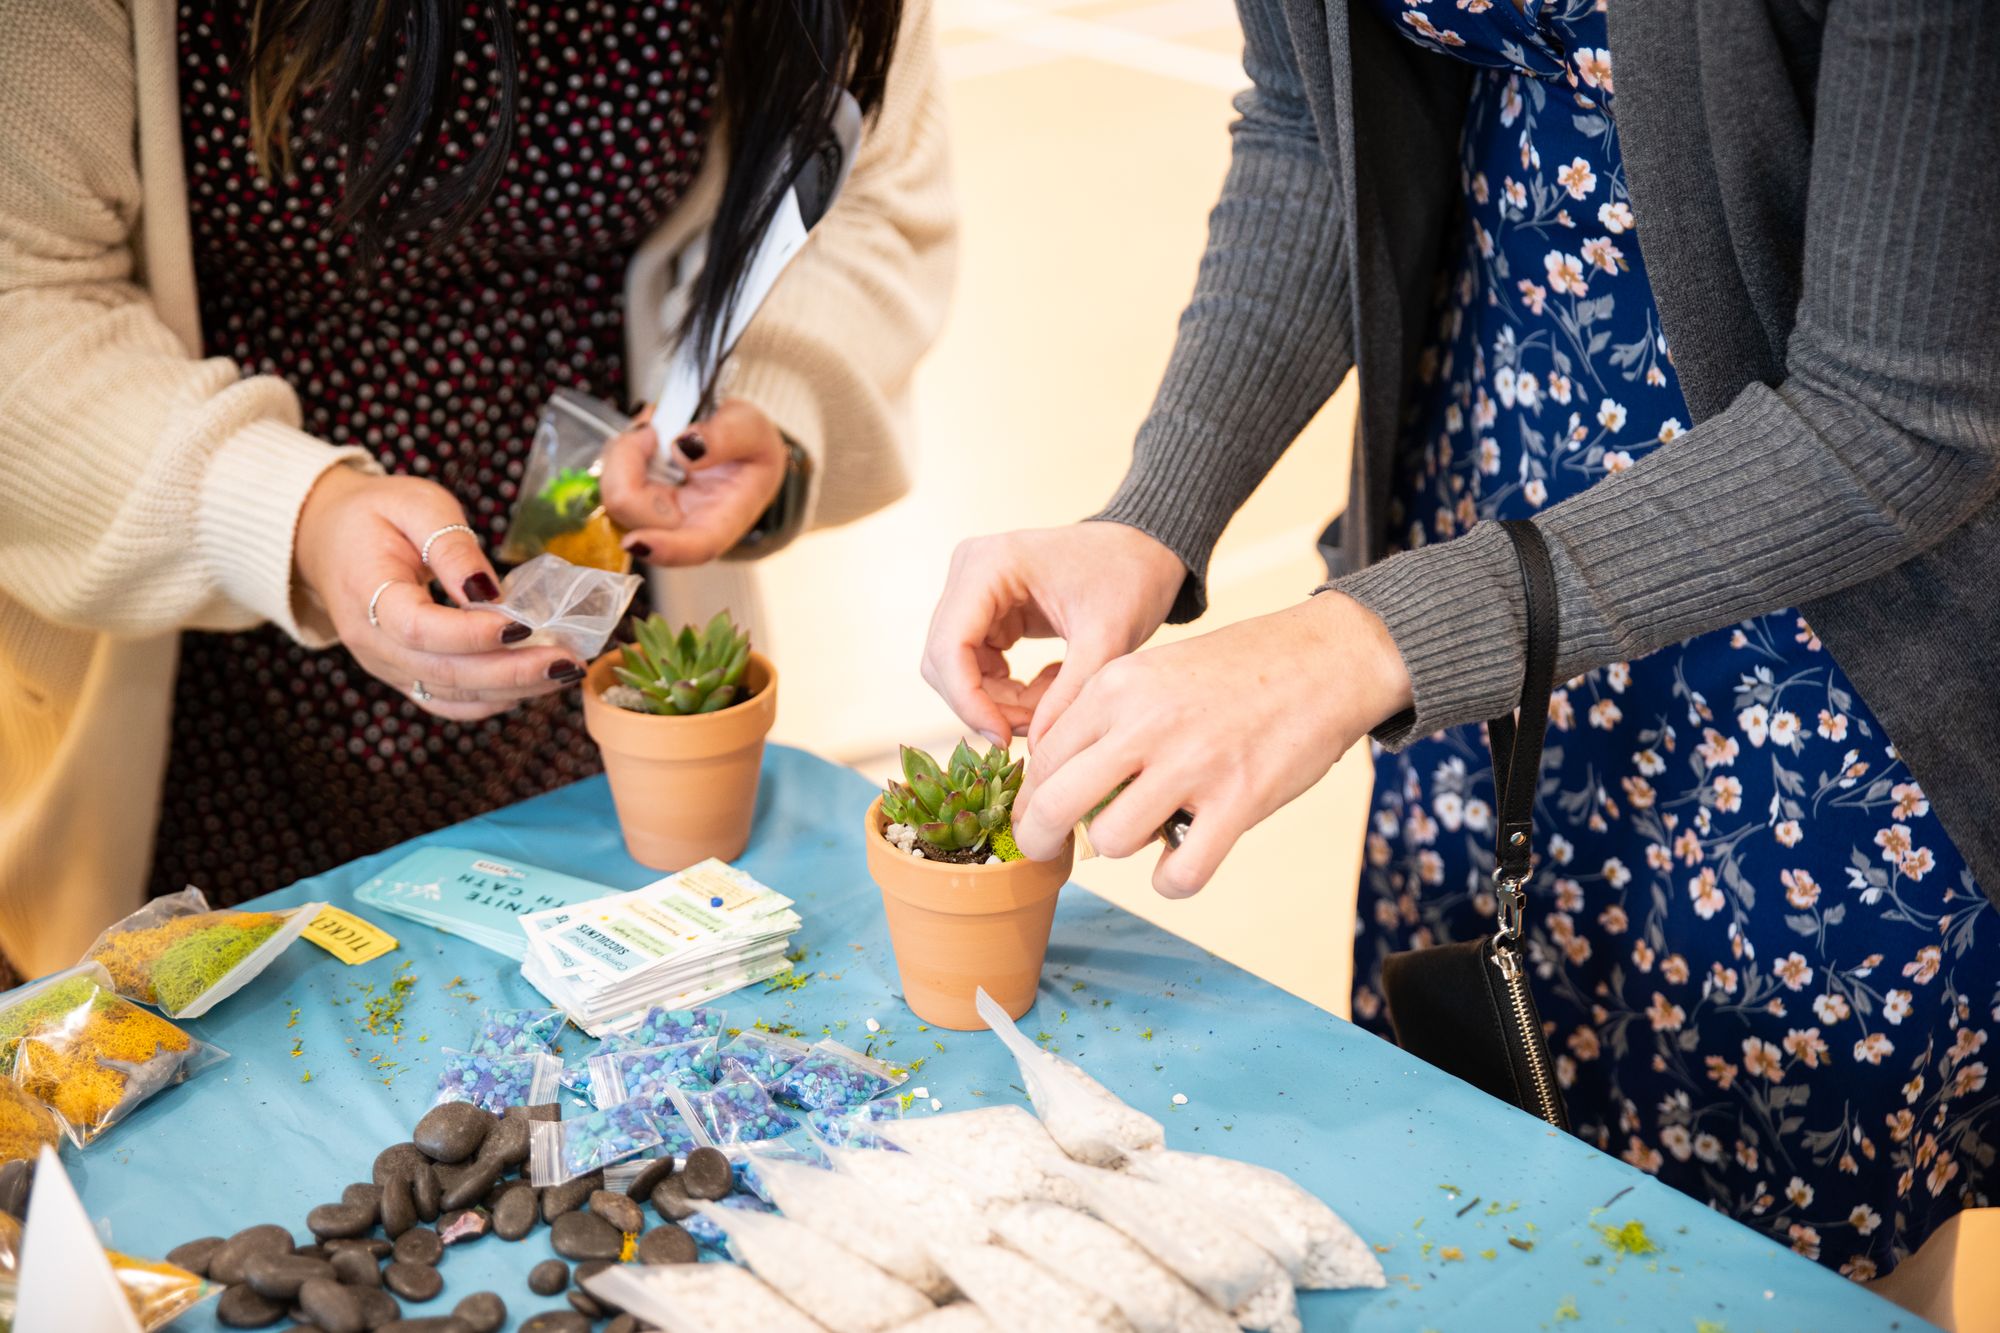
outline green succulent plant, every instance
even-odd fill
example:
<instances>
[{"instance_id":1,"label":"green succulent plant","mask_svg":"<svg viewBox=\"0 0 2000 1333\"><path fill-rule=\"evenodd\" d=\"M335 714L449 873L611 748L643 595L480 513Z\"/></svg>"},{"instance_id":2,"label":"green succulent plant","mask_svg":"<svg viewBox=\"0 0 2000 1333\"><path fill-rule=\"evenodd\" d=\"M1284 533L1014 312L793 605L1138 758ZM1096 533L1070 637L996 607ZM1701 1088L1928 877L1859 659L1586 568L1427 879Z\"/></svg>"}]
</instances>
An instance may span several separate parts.
<instances>
[{"instance_id":1,"label":"green succulent plant","mask_svg":"<svg viewBox=\"0 0 2000 1333\"><path fill-rule=\"evenodd\" d=\"M743 682L750 652L750 634L734 624L727 610L719 612L698 635L692 625L684 626L676 636L663 616L655 614L636 625L636 641L624 648L622 665L614 668L615 677L624 685L642 694L652 714L679 715L717 712L747 697Z\"/></svg>"},{"instance_id":2,"label":"green succulent plant","mask_svg":"<svg viewBox=\"0 0 2000 1333\"><path fill-rule=\"evenodd\" d=\"M927 752L906 745L900 749L904 782L889 781L882 796L884 812L892 821L912 827L921 843L946 854L976 852L1011 830L1011 808L1023 776L1023 761L1010 761L1004 748L992 747L982 756L961 740L951 756L948 767L941 767Z\"/></svg>"}]
</instances>

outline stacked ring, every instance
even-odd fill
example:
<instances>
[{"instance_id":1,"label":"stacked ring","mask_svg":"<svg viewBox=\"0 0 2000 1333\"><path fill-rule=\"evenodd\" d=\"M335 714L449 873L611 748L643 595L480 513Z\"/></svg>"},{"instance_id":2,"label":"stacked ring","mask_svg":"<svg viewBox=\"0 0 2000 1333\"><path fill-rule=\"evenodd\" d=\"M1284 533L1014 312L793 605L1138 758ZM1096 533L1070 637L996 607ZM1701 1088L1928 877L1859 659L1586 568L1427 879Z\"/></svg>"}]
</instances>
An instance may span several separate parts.
<instances>
[{"instance_id":1,"label":"stacked ring","mask_svg":"<svg viewBox=\"0 0 2000 1333\"><path fill-rule=\"evenodd\" d=\"M420 552L420 560L427 568L430 564L429 555L433 545L441 536L455 532L462 532L477 539L474 529L463 523L455 523L441 527L430 534L423 543Z\"/></svg>"}]
</instances>

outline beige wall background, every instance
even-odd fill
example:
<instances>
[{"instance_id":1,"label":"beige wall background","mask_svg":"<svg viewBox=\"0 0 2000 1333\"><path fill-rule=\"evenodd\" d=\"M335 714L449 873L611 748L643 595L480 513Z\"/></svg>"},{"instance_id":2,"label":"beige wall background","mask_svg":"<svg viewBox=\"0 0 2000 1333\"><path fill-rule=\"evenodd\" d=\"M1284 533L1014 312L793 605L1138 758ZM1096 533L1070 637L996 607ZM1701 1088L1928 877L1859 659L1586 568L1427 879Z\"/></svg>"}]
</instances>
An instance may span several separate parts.
<instances>
[{"instance_id":1,"label":"beige wall background","mask_svg":"<svg viewBox=\"0 0 2000 1333\"><path fill-rule=\"evenodd\" d=\"M1231 0L941 0L939 11L964 221L963 265L953 318L920 381L920 482L911 497L858 525L808 538L760 567L767 640L786 672L776 737L879 774L890 772L898 742L949 747L958 725L916 672L923 638L953 544L968 534L1073 521L1094 511L1115 487L1167 357L1205 238L1206 214L1226 169L1231 96L1243 86L1240 32ZM1150 891L1150 856L1080 865L1078 881L1316 1003L1345 1014L1349 982L1348 931L1368 774L1366 754L1351 754L1311 793L1253 832L1202 896L1171 904ZM1352 395L1344 390L1305 434L1229 529L1215 558L1209 625L1275 609L1304 596L1321 576L1313 539L1343 498ZM1016 654L1024 676L1057 655L1052 647Z\"/></svg>"}]
</instances>

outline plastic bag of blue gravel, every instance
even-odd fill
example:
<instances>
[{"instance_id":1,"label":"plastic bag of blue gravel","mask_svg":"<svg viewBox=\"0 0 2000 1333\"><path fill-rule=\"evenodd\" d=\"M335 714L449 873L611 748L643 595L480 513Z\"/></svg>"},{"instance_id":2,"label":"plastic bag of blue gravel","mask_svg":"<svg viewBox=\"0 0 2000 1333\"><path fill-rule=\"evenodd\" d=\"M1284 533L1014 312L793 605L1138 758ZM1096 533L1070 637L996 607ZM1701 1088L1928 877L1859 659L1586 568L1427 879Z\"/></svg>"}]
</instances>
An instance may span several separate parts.
<instances>
[{"instance_id":1,"label":"plastic bag of blue gravel","mask_svg":"<svg viewBox=\"0 0 2000 1333\"><path fill-rule=\"evenodd\" d=\"M708 1090L690 1092L675 1087L665 1091L678 1113L717 1146L776 1139L800 1128L803 1122L791 1112L776 1103L764 1087L748 1077L726 1078Z\"/></svg>"},{"instance_id":2,"label":"plastic bag of blue gravel","mask_svg":"<svg viewBox=\"0 0 2000 1333\"><path fill-rule=\"evenodd\" d=\"M433 1104L468 1102L498 1115L511 1105L532 1106L553 1101L561 1068L560 1060L545 1052L506 1054L445 1050Z\"/></svg>"},{"instance_id":3,"label":"plastic bag of blue gravel","mask_svg":"<svg viewBox=\"0 0 2000 1333\"><path fill-rule=\"evenodd\" d=\"M872 1100L908 1080L907 1072L829 1039L818 1042L769 1087L776 1100L810 1111L855 1106Z\"/></svg>"},{"instance_id":4,"label":"plastic bag of blue gravel","mask_svg":"<svg viewBox=\"0 0 2000 1333\"><path fill-rule=\"evenodd\" d=\"M631 1100L577 1118L548 1122L537 1121L530 1127L530 1181L537 1189L558 1184L635 1157L659 1146L663 1140L662 1129L643 1101Z\"/></svg>"}]
</instances>

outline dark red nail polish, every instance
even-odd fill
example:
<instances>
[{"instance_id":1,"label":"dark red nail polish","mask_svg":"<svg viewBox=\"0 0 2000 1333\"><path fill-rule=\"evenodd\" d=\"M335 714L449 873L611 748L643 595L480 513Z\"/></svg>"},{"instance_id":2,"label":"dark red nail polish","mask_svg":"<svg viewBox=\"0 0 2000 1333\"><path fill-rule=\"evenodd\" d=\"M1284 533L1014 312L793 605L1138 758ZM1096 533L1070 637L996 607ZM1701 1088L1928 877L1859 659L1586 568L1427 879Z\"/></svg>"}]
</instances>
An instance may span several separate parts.
<instances>
[{"instance_id":1,"label":"dark red nail polish","mask_svg":"<svg viewBox=\"0 0 2000 1333\"><path fill-rule=\"evenodd\" d=\"M649 557L651 552L649 544L641 542L632 542L627 549L634 558L643 560Z\"/></svg>"},{"instance_id":2,"label":"dark red nail polish","mask_svg":"<svg viewBox=\"0 0 2000 1333\"><path fill-rule=\"evenodd\" d=\"M574 684L585 676L585 667L573 661L559 661L551 664L547 672L548 678L566 684Z\"/></svg>"},{"instance_id":3,"label":"dark red nail polish","mask_svg":"<svg viewBox=\"0 0 2000 1333\"><path fill-rule=\"evenodd\" d=\"M466 601L479 603L495 601L499 596L499 589L492 576L482 571L468 578L462 586Z\"/></svg>"},{"instance_id":4,"label":"dark red nail polish","mask_svg":"<svg viewBox=\"0 0 2000 1333\"><path fill-rule=\"evenodd\" d=\"M502 644L508 644L517 643L529 637L533 631L526 624L512 623L502 630L500 637Z\"/></svg>"},{"instance_id":5,"label":"dark red nail polish","mask_svg":"<svg viewBox=\"0 0 2000 1333\"><path fill-rule=\"evenodd\" d=\"M676 439L676 447L690 461L698 461L705 456L707 449L706 443L698 431L690 429Z\"/></svg>"}]
</instances>

